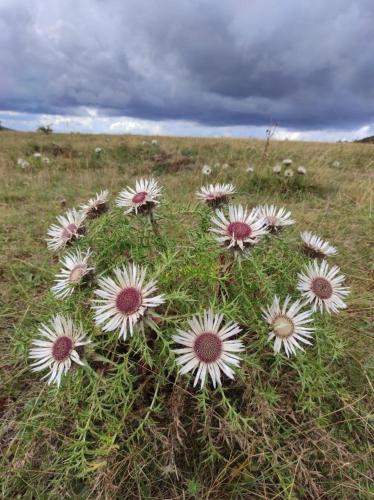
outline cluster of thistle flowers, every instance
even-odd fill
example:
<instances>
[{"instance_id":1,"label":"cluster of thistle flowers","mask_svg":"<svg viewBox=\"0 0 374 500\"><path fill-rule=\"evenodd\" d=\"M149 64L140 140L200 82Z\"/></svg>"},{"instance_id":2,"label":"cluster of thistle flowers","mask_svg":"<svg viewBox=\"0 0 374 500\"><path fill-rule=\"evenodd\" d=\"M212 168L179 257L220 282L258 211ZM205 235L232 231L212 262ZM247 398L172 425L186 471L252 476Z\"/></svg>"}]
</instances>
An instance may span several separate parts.
<instances>
[{"instance_id":1,"label":"cluster of thistle flowers","mask_svg":"<svg viewBox=\"0 0 374 500\"><path fill-rule=\"evenodd\" d=\"M201 170L201 173L205 176L212 174L212 168L208 165L204 164ZM222 170L226 170L230 167L229 164L225 163L221 165L218 162L214 164L214 168L216 169L221 168ZM254 168L250 163L246 168L246 172L250 174L254 173L255 169Z\"/></svg>"},{"instance_id":2,"label":"cluster of thistle flowers","mask_svg":"<svg viewBox=\"0 0 374 500\"><path fill-rule=\"evenodd\" d=\"M293 303L288 295L283 304L276 295L271 305L263 309L264 319L269 325L269 340L274 340L274 350L277 354L283 347L287 356L295 354L297 349L304 350L301 344L310 344L314 329L311 325L313 312L317 310L336 313L347 305L343 301L349 290L342 286L344 277L337 266L329 267L325 258L336 253L336 249L311 232L303 232L301 236L304 248L311 257L323 258L322 262L314 261L299 276L298 289L304 297ZM153 320L156 308L165 302L164 294L156 294L157 282L146 280L147 269L132 263L121 268L115 267L112 275L99 278L92 306L95 322L105 332L117 331L123 339L145 324L155 326ZM233 367L240 366L240 354L244 349L243 341L230 339L241 332L239 325L233 322L225 322L222 314L208 310L192 317L186 330L179 330L172 340L184 347L174 349L181 374L196 371L194 386L200 381L202 387L209 373L214 387L221 382L221 373L232 379L234 375ZM265 235L279 232L287 226L294 223L290 212L272 205L259 206L250 211L241 205L229 205L230 199L236 193L233 184L212 184L200 188L196 194L199 199L215 210L210 230L221 245L240 257L247 256L253 246L257 245ZM66 374L73 362L83 364L76 348L91 342L80 327L76 327L71 318L58 315L53 318L51 326L42 325L40 329L41 338L34 340L30 355L34 372L47 369L48 383L55 382L60 385L62 375ZM86 233L86 219L99 216L109 208L107 191L103 191L81 206L81 210L70 210L63 216L57 217L58 223L49 227L47 243L50 250L58 251L72 244ZM52 290L58 299L64 299L73 294L77 286L82 286L95 271L90 262L92 254L89 249L84 255L79 249L66 254ZM159 203L161 188L154 179L140 179L135 185L122 191L117 198L116 205L125 209L125 214L151 214ZM229 203L227 216L222 207Z\"/></svg>"},{"instance_id":3,"label":"cluster of thistle flowers","mask_svg":"<svg viewBox=\"0 0 374 500\"><path fill-rule=\"evenodd\" d=\"M276 164L272 169L273 173L278 175L282 173L282 166L286 167L283 173L284 177L289 178L294 177L294 170L290 167L293 163L292 159L287 158L282 161L282 164ZM208 165L204 165L201 170L201 173L206 176L210 175L212 172L212 168ZM307 174L307 170L304 165L299 165L296 170L297 174L302 175L302 176ZM256 171L253 165L249 164L245 170L248 174L252 174ZM221 168L224 170L230 167L228 164L223 164ZM215 166L216 168L220 166L220 164L216 162Z\"/></svg>"},{"instance_id":4,"label":"cluster of thistle flowers","mask_svg":"<svg viewBox=\"0 0 374 500\"><path fill-rule=\"evenodd\" d=\"M37 152L33 154L33 157L37 160L42 162L43 163L48 164L50 163L50 159L47 157L38 152ZM31 166L31 164L26 160L22 158L18 158L17 161L17 165L21 167L22 168L26 168Z\"/></svg>"},{"instance_id":5,"label":"cluster of thistle flowers","mask_svg":"<svg viewBox=\"0 0 374 500\"><path fill-rule=\"evenodd\" d=\"M284 177L293 177L294 175L294 170L290 167L293 163L292 159L288 158L287 158L282 161L282 164L276 164L273 168L273 173L277 174L281 174L282 172L282 166L286 167L283 173ZM297 167L296 172L301 175L305 175L308 173L307 172L306 168L302 165L301 165Z\"/></svg>"}]
</instances>

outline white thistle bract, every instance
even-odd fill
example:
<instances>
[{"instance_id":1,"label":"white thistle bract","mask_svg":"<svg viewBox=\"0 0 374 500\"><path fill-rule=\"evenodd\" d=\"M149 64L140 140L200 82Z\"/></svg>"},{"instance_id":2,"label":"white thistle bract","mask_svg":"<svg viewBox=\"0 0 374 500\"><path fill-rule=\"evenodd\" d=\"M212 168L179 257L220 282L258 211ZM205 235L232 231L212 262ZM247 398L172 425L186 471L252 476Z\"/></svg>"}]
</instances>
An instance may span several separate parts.
<instances>
[{"instance_id":1,"label":"white thistle bract","mask_svg":"<svg viewBox=\"0 0 374 500\"><path fill-rule=\"evenodd\" d=\"M196 196L207 204L213 208L218 208L229 202L230 198L235 192L235 187L231 184L211 184L206 186L202 186L198 192L196 192Z\"/></svg>"},{"instance_id":2,"label":"white thistle bract","mask_svg":"<svg viewBox=\"0 0 374 500\"><path fill-rule=\"evenodd\" d=\"M59 224L52 224L49 228L47 234L48 235L47 242L48 249L52 251L57 251L63 248L68 244L69 244L75 239L84 234L85 229L84 222L87 216L81 211L77 211L76 208L68 211L62 216L57 216L57 220Z\"/></svg>"},{"instance_id":3,"label":"white thistle bract","mask_svg":"<svg viewBox=\"0 0 374 500\"><path fill-rule=\"evenodd\" d=\"M266 225L271 232L277 232L286 226L294 224L296 222L291 217L291 212L282 207L283 208L278 208L273 205L264 205L256 208L257 217L264 220Z\"/></svg>"},{"instance_id":4,"label":"white thistle bract","mask_svg":"<svg viewBox=\"0 0 374 500\"><path fill-rule=\"evenodd\" d=\"M286 166L288 166L292 164L293 163L292 159L286 158L288 159L285 159L281 162Z\"/></svg>"},{"instance_id":5,"label":"white thistle bract","mask_svg":"<svg viewBox=\"0 0 374 500\"><path fill-rule=\"evenodd\" d=\"M226 340L229 338L240 333L241 329L236 323L229 323L221 327L223 316L222 314L215 314L211 311L205 311L202 316L198 315L193 317L188 323L190 328L186 331L182 330L178 330L178 334L173 336L174 342L183 345L183 348L174 349L174 352L180 356L176 359L176 363L182 367L179 373L182 375L188 372L197 370L194 382L195 387L200 379L202 388L205 382L206 375L209 374L214 387L221 384L221 371L231 379L235 379L233 369L228 365L239 366L240 360L236 353L244 350L243 343L239 340Z\"/></svg>"},{"instance_id":6,"label":"white thistle bract","mask_svg":"<svg viewBox=\"0 0 374 500\"><path fill-rule=\"evenodd\" d=\"M306 266L305 273L299 273L299 277L298 288L307 301L312 304L313 311L321 310L319 312L336 313L341 309L345 309L347 306L343 299L349 294L349 288L341 286L345 279L344 275L340 274L340 268L335 265L330 268L327 261L323 260L320 264L316 261Z\"/></svg>"},{"instance_id":7,"label":"white thistle bract","mask_svg":"<svg viewBox=\"0 0 374 500\"><path fill-rule=\"evenodd\" d=\"M264 318L271 327L268 340L274 340L274 352L279 353L283 345L287 357L296 353L296 349L304 350L300 343L307 344L311 344L310 340L314 329L308 325L312 320L312 310L300 312L304 304L299 300L290 305L291 298L288 295L282 307L280 304L279 298L275 295L272 305L263 310Z\"/></svg>"},{"instance_id":8,"label":"white thistle bract","mask_svg":"<svg viewBox=\"0 0 374 500\"><path fill-rule=\"evenodd\" d=\"M62 267L56 276L55 280L56 284L50 289L58 299L64 299L71 295L76 287L82 284L89 275L94 271L94 267L89 267L88 262L92 252L89 250L84 254L78 249L69 253L61 260Z\"/></svg>"},{"instance_id":9,"label":"white thistle bract","mask_svg":"<svg viewBox=\"0 0 374 500\"><path fill-rule=\"evenodd\" d=\"M47 384L55 383L60 386L62 376L66 374L70 368L73 361L80 365L85 366L85 362L82 362L76 348L90 343L83 331L75 326L71 318L57 315L53 318L50 326L44 324L39 328L40 338L33 341L29 356L31 359L36 360L31 365L32 371L37 372L47 368L50 372L41 379L48 378Z\"/></svg>"},{"instance_id":10,"label":"white thistle bract","mask_svg":"<svg viewBox=\"0 0 374 500\"><path fill-rule=\"evenodd\" d=\"M135 189L128 186L126 189L121 191L116 202L117 207L125 208L125 215L132 212L136 213L150 213L159 202L158 198L161 196L161 188L156 180L152 178L147 179L143 178L135 182Z\"/></svg>"},{"instance_id":11,"label":"white thistle bract","mask_svg":"<svg viewBox=\"0 0 374 500\"><path fill-rule=\"evenodd\" d=\"M155 281L151 281L145 284L146 269L135 264L113 269L114 278L106 277L99 279L98 284L99 288L95 292L99 299L94 300L93 308L95 311L94 319L98 325L102 326L103 331L107 332L119 330L119 334L125 341L128 331L132 336L134 327L142 318L151 323L151 319L147 317L153 309L165 302L164 295L153 295L157 288Z\"/></svg>"},{"instance_id":12,"label":"white thistle bract","mask_svg":"<svg viewBox=\"0 0 374 500\"><path fill-rule=\"evenodd\" d=\"M240 205L230 205L228 211L228 219L221 210L217 210L211 220L215 227L210 228L211 232L215 233L215 237L217 241L231 249L242 251L258 243L261 237L267 233L266 225L264 220L257 217L257 212L255 209L250 212L247 208Z\"/></svg>"},{"instance_id":13,"label":"white thistle bract","mask_svg":"<svg viewBox=\"0 0 374 500\"><path fill-rule=\"evenodd\" d=\"M303 247L305 252L312 257L316 257L323 258L337 254L336 248L330 245L329 242L323 240L318 236L308 231L303 231L300 235L303 242Z\"/></svg>"},{"instance_id":14,"label":"white thistle bract","mask_svg":"<svg viewBox=\"0 0 374 500\"><path fill-rule=\"evenodd\" d=\"M274 173L279 174L281 172L282 168L282 166L278 164L274 166L272 170L273 172Z\"/></svg>"},{"instance_id":15,"label":"white thistle bract","mask_svg":"<svg viewBox=\"0 0 374 500\"><path fill-rule=\"evenodd\" d=\"M95 197L88 200L87 204L82 204L80 208L85 213L88 218L94 218L100 215L108 210L108 206L109 194L108 190L104 190L99 193L96 193Z\"/></svg>"},{"instance_id":16,"label":"white thistle bract","mask_svg":"<svg viewBox=\"0 0 374 500\"><path fill-rule=\"evenodd\" d=\"M249 173L254 173L254 168L253 166L249 166L246 168L246 172Z\"/></svg>"},{"instance_id":17,"label":"white thistle bract","mask_svg":"<svg viewBox=\"0 0 374 500\"><path fill-rule=\"evenodd\" d=\"M301 167L300 165L297 169L297 172L301 175L306 175L307 173L307 171L305 167L301 165Z\"/></svg>"}]
</instances>

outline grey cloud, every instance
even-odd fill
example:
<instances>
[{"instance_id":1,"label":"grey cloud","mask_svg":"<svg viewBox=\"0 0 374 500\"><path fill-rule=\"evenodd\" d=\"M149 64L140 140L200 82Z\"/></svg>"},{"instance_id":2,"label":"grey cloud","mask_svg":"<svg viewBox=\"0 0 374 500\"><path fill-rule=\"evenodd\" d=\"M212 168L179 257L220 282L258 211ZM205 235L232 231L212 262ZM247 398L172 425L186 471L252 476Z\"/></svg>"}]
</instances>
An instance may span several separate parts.
<instances>
[{"instance_id":1,"label":"grey cloud","mask_svg":"<svg viewBox=\"0 0 374 500\"><path fill-rule=\"evenodd\" d=\"M373 121L374 40L371 33L374 22L374 3L370 0L283 0L254 0L250 2L243 0L161 0L154 2L136 0L57 0L46 3L42 0L0 0L0 55L2 70L0 78L0 109L40 113L77 114L87 107L97 108L101 116L124 115L148 119L184 119L211 125L268 125L271 119L286 127L311 128L332 127L347 128Z\"/></svg>"}]
</instances>

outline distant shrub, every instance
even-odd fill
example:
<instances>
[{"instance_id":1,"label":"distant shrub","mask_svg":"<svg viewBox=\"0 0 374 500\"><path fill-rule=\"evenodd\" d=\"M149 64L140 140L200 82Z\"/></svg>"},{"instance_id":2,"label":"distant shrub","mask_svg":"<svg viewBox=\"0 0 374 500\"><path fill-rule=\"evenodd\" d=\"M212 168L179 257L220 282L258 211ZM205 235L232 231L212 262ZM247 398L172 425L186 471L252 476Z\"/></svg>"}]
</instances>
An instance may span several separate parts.
<instances>
[{"instance_id":1,"label":"distant shrub","mask_svg":"<svg viewBox=\"0 0 374 500\"><path fill-rule=\"evenodd\" d=\"M37 128L37 132L47 134L45 135L49 135L53 133L53 130L51 126L49 125L42 125Z\"/></svg>"}]
</instances>

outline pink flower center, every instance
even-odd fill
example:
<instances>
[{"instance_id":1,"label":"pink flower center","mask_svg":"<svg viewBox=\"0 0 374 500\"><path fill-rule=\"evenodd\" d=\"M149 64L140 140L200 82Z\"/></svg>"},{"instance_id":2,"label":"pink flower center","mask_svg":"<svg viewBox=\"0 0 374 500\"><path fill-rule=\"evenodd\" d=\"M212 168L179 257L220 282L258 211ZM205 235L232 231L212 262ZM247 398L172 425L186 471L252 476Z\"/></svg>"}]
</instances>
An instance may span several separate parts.
<instances>
[{"instance_id":1,"label":"pink flower center","mask_svg":"<svg viewBox=\"0 0 374 500\"><path fill-rule=\"evenodd\" d=\"M314 279L313 279L311 287L312 290L318 298L323 299L328 299L332 296L333 292L332 286L328 280L322 277L318 277Z\"/></svg>"},{"instance_id":2,"label":"pink flower center","mask_svg":"<svg viewBox=\"0 0 374 500\"><path fill-rule=\"evenodd\" d=\"M123 289L117 296L116 301L116 306L119 311L124 314L129 315L136 312L139 308L142 302L142 298L141 294L137 289L133 287Z\"/></svg>"},{"instance_id":3,"label":"pink flower center","mask_svg":"<svg viewBox=\"0 0 374 500\"><path fill-rule=\"evenodd\" d=\"M230 236L231 236L237 240L243 240L247 238L251 235L252 231L250 226L243 222L241 222L237 221L239 222L234 222L230 223L227 230Z\"/></svg>"},{"instance_id":4,"label":"pink flower center","mask_svg":"<svg viewBox=\"0 0 374 500\"><path fill-rule=\"evenodd\" d=\"M78 228L76 224L72 223L71 223L63 229L62 233L62 237L65 241L69 241L75 234L76 233Z\"/></svg>"},{"instance_id":5,"label":"pink flower center","mask_svg":"<svg viewBox=\"0 0 374 500\"><path fill-rule=\"evenodd\" d=\"M147 196L147 192L138 192L133 196L132 201L134 203L143 203L145 200Z\"/></svg>"},{"instance_id":6,"label":"pink flower center","mask_svg":"<svg viewBox=\"0 0 374 500\"><path fill-rule=\"evenodd\" d=\"M218 360L222 352L222 341L217 334L209 332L204 332L197 337L195 341L193 346L195 353L199 360L205 363L212 363Z\"/></svg>"},{"instance_id":7,"label":"pink flower center","mask_svg":"<svg viewBox=\"0 0 374 500\"><path fill-rule=\"evenodd\" d=\"M53 358L57 361L62 361L66 360L69 356L73 348L73 341L70 337L66 336L60 336L54 343L52 348L52 352Z\"/></svg>"}]
</instances>

